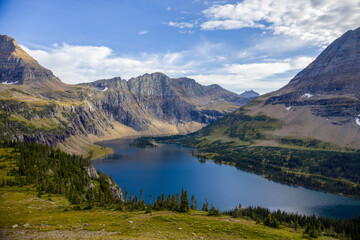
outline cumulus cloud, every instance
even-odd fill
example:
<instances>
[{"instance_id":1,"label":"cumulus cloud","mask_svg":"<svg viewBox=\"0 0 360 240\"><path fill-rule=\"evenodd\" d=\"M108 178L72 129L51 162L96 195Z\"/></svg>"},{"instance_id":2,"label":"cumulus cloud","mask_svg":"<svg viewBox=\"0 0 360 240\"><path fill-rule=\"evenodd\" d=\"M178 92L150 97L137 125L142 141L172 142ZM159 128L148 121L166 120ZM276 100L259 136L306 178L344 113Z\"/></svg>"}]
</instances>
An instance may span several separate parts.
<instances>
[{"instance_id":1,"label":"cumulus cloud","mask_svg":"<svg viewBox=\"0 0 360 240\"><path fill-rule=\"evenodd\" d=\"M153 54L143 53L136 57L116 56L110 48L103 46L79 46L66 44L56 45L49 49L32 49L22 46L24 50L36 59L39 63L53 71L55 75L65 82L72 84L91 81L118 76L127 79L141 75L145 73L159 72L163 72L171 77L179 77L188 76L205 85L216 83L228 89L239 93L245 90L253 89L263 93L277 89L287 83L295 73L291 71L302 69L314 59L311 57L300 57L281 59L260 60L259 62L244 64L233 63L235 60L222 55L224 47L222 43L213 43L205 41L188 51L159 53Z\"/></svg>"},{"instance_id":2,"label":"cumulus cloud","mask_svg":"<svg viewBox=\"0 0 360 240\"><path fill-rule=\"evenodd\" d=\"M65 82L72 84L93 81L98 79L109 78L119 76L125 78L129 78L147 73L155 72L159 71L174 75L188 75L193 62L189 61L185 63L181 60L183 56L181 52L175 53L153 54L143 54L137 57L121 57L114 55L110 48L103 46L75 46L64 43L62 46L55 45L52 49L46 50L30 49L25 46L22 46L24 50L37 60L43 66L53 71L55 75Z\"/></svg>"},{"instance_id":3,"label":"cumulus cloud","mask_svg":"<svg viewBox=\"0 0 360 240\"><path fill-rule=\"evenodd\" d=\"M207 20L201 23L201 30L230 29L238 29L246 27L258 28L270 30L276 35L280 34L297 37L297 38L309 41L314 41L318 44L328 44L347 30L359 27L360 11L360 2L356 0L304 0L300 1L278 0L245 0L235 4L224 4L222 5L216 4L205 10L203 12Z\"/></svg>"}]
</instances>

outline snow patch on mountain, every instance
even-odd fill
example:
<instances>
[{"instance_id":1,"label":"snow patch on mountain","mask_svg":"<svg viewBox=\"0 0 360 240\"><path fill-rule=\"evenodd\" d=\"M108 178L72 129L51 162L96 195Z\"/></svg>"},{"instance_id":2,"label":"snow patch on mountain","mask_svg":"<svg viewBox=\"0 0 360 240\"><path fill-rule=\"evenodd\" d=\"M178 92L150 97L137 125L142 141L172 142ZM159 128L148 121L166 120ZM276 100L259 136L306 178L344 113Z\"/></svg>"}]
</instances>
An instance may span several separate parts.
<instances>
[{"instance_id":1,"label":"snow patch on mountain","mask_svg":"<svg viewBox=\"0 0 360 240\"><path fill-rule=\"evenodd\" d=\"M10 84L8 85L13 84L17 84L18 82L19 81L14 82L10 82L6 81L4 82L0 82L3 84Z\"/></svg>"},{"instance_id":2,"label":"snow patch on mountain","mask_svg":"<svg viewBox=\"0 0 360 240\"><path fill-rule=\"evenodd\" d=\"M301 98L309 98L313 96L314 95L309 94L311 93L307 93L303 95L302 94Z\"/></svg>"}]
</instances>

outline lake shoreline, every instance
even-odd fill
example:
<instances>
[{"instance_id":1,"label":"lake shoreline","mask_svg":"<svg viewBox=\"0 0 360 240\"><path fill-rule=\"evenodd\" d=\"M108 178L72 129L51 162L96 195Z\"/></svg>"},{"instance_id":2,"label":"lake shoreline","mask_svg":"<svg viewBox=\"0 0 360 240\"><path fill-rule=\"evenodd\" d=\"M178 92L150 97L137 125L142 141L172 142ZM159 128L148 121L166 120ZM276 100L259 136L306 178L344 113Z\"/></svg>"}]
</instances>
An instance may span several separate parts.
<instances>
[{"instance_id":1,"label":"lake shoreline","mask_svg":"<svg viewBox=\"0 0 360 240\"><path fill-rule=\"evenodd\" d=\"M128 191L134 193L139 192L140 188L144 188L146 195L150 193L156 196L162 193L168 194L169 193L179 192L183 186L196 196L199 203L204 201L205 197L213 198L213 192L217 189L212 189L206 190L209 183L200 178L196 174L204 175L205 179L209 173L204 173L210 169L212 175L219 175L222 171L229 172L234 178L238 178L240 174L244 179L238 181L234 181L233 186L242 185L245 189L243 194L237 193L236 197L231 197L232 193L228 192L224 192L224 196L231 194L226 198L234 198L239 200L226 203L221 203L221 201L215 197L211 203L223 210L233 209L239 202L246 206L261 206L275 211L281 209L293 213L297 212L310 215L315 212L309 207L312 203L322 217L331 214L339 217L344 214L340 211L351 212L346 202L356 205L355 217L360 216L360 202L356 199L315 190L308 189L300 186L296 186L275 182L260 175L237 169L232 166L219 164L212 161L202 164L195 157L191 156L191 148L176 144L162 144L156 148L140 149L129 146L129 141L135 138L121 138L100 143L105 146L113 148L114 153L93 161L95 168L112 175L114 179L122 188L126 185ZM241 196L246 195L246 182L250 175L251 181L260 182L260 186L254 186L254 192L262 192L256 188L262 189L262 185L268 185L269 189L275 188L275 194L278 190L280 195L287 191L289 192L290 196L281 196L279 201L275 198L270 198L269 203L256 200L259 196L252 196L256 201L241 200ZM295 196L302 198L301 192L306 195L321 197L311 202L309 206L302 205L306 212L299 211L293 206L288 204L284 199L289 198L293 198L297 201ZM162 184L161 182L168 182L168 186L173 183L175 187L164 186L162 191L152 191L151 183L156 184ZM199 187L199 183L191 183L185 179L191 177L204 184L204 188ZM319 207L315 202L325 202L321 198L328 202L329 206ZM218 176L223 181L233 181L226 176ZM337 200L341 204L337 211L333 205ZM184 158L185 164L180 164L182 161L172 159L172 157L179 158ZM185 177L184 182L173 180L177 177ZM169 168L162 171L151 165ZM265 196L269 197L272 193L265 189ZM191 172L195 170L185 165L187 164L192 166L199 172ZM171 154L166 158L160 154ZM216 184L213 180L209 180L211 183ZM181 176L181 172L187 173ZM330 212L335 209L334 214ZM127 172L125 167L129 167ZM158 178L163 178L160 182ZM186 174L191 174L187 177L186 178ZM228 183L225 185L232 185Z\"/></svg>"}]
</instances>

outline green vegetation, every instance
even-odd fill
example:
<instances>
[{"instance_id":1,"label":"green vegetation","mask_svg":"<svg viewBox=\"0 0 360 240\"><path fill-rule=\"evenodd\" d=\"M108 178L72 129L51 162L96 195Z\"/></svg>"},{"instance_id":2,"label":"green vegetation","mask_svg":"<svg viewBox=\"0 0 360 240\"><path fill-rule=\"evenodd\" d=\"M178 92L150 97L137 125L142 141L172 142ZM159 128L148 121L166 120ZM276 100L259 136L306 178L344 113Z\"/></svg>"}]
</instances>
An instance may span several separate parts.
<instances>
[{"instance_id":1,"label":"green vegetation","mask_svg":"<svg viewBox=\"0 0 360 240\"><path fill-rule=\"evenodd\" d=\"M51 147L37 144L28 143L2 142L0 145L1 152L6 154L0 155L0 162L6 167L1 170L0 186L23 186L34 185L39 196L45 193L60 194L65 195L71 203L76 204L84 203L89 204L97 204L101 206L112 204L116 204L119 200L116 199L112 193L111 186L113 180L108 178L105 174L98 172L98 176L96 180L90 179L85 169L90 167L90 160L76 155L71 155L55 149ZM93 181L98 183L93 185Z\"/></svg>"},{"instance_id":2,"label":"green vegetation","mask_svg":"<svg viewBox=\"0 0 360 240\"><path fill-rule=\"evenodd\" d=\"M252 143L254 140L267 139L266 131L273 130L281 127L281 123L280 120L268 117L264 115L254 116L247 115L245 110L241 109L224 118L221 124L225 124L225 126L230 126L225 132L225 134L232 138L237 138L243 141Z\"/></svg>"},{"instance_id":3,"label":"green vegetation","mask_svg":"<svg viewBox=\"0 0 360 240\"><path fill-rule=\"evenodd\" d=\"M142 137L135 139L131 145L131 146L141 148L152 148L157 147L156 144L153 143L150 138Z\"/></svg>"},{"instance_id":4,"label":"green vegetation","mask_svg":"<svg viewBox=\"0 0 360 240\"><path fill-rule=\"evenodd\" d=\"M259 146L255 147L245 146L239 146L229 142L224 143L219 140L204 145L194 134L185 136L159 137L154 139L160 142L168 142L182 144L190 147L197 148L192 154L202 162L209 158L217 163L228 163L235 166L240 169L258 174L275 181L287 184L302 186L314 189L360 198L360 152L341 152L285 148L277 147L265 147Z\"/></svg>"},{"instance_id":5,"label":"green vegetation","mask_svg":"<svg viewBox=\"0 0 360 240\"><path fill-rule=\"evenodd\" d=\"M149 239L231 239L304 239L304 229L299 228L296 232L293 228L282 226L276 229L265 226L247 218L234 218L228 215L214 216L208 216L207 212L190 210L189 214L169 211L153 211L147 214L143 211L120 211L112 209L94 208L86 210L74 210L72 206L63 196L55 194L45 195L37 197L33 188L23 187L0 188L0 216L0 233L4 233L3 239L24 239L24 234L31 239L39 238L46 239L82 239L86 238L93 239L132 239L136 238ZM334 239L322 235L319 239ZM11 229L17 223L17 228Z\"/></svg>"},{"instance_id":6,"label":"green vegetation","mask_svg":"<svg viewBox=\"0 0 360 240\"><path fill-rule=\"evenodd\" d=\"M70 155L47 146L27 143L13 143L8 142L0 144L0 175L2 179L0 190L0 214L7 217L0 219L0 229L7 229L8 238L22 238L16 228L20 229L28 234L34 233L45 238L51 238L53 231L60 231L64 238L71 238L69 231L76 230L78 234L86 234L88 230L100 237L112 237L117 238L146 236L150 238L168 237L173 238L185 238L208 237L225 239L230 238L271 239L299 239L305 237L348 237L355 239L359 238L360 220L339 220L302 216L295 214L288 214L280 211L274 212L261 208L244 208L240 205L232 211L222 213L212 205L208 208L207 200L203 205L203 211L196 211L197 205L196 199L192 195L190 204L187 191L183 189L181 195L177 194L165 196L164 194L158 196L154 202L145 203L142 190L140 197L128 193L125 188L124 195L125 201L115 198L111 190L111 178L100 172L96 180L89 178L85 169L90 166L90 160L74 155ZM9 230L12 225L15 230Z\"/></svg>"},{"instance_id":7,"label":"green vegetation","mask_svg":"<svg viewBox=\"0 0 360 240\"><path fill-rule=\"evenodd\" d=\"M294 146L297 146L307 148L320 149L329 150L333 150L338 148L340 151L339 147L338 147L333 144L327 142L319 141L321 140L306 138L308 139L290 138L280 138L279 141L282 144Z\"/></svg>"},{"instance_id":8,"label":"green vegetation","mask_svg":"<svg viewBox=\"0 0 360 240\"><path fill-rule=\"evenodd\" d=\"M148 141L154 140L158 142L175 143L180 144L194 148L193 155L203 161L210 159L217 163L233 165L240 169L258 174L275 181L292 185L297 185L319 190L360 198L360 151L341 152L339 147L327 142L314 139L283 138L271 136L267 133L270 130L275 130L281 127L282 123L279 120L262 115L254 116L247 115L247 109L240 109L193 134L164 137L150 138ZM271 141L279 143L282 147L261 146L261 141ZM142 141L146 141L145 137Z\"/></svg>"}]
</instances>

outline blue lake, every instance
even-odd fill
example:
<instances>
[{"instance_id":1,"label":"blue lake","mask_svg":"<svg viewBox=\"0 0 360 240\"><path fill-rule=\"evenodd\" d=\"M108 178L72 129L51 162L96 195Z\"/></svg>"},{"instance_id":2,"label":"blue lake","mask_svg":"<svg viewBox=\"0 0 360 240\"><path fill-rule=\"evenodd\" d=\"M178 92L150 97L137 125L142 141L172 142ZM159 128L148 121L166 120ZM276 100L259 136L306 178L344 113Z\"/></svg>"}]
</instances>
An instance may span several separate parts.
<instances>
[{"instance_id":1,"label":"blue lake","mask_svg":"<svg viewBox=\"0 0 360 240\"><path fill-rule=\"evenodd\" d=\"M181 193L182 188L187 189L190 196L194 193L199 209L207 197L208 202L221 210L230 210L240 203L244 206L259 206L274 210L281 210L309 215L314 214L321 216L339 218L360 217L360 200L303 188L290 186L273 182L254 174L242 171L232 166L216 164L210 161L201 164L195 157L191 156L191 149L179 145L169 144L163 144L156 148L146 149L130 147L131 139L119 139L105 142L101 145L111 147L115 153L93 161L95 168L112 176L119 186L124 190L125 186L129 192L140 195L140 189L144 190L144 198L148 203L150 194L155 198L162 193L167 194Z\"/></svg>"}]
</instances>

